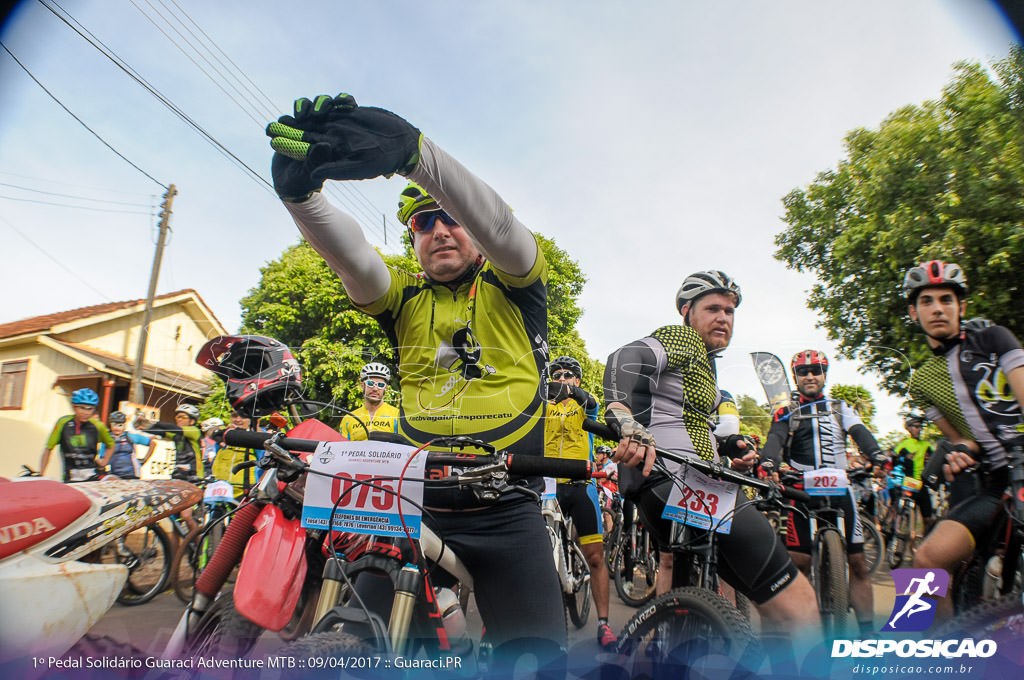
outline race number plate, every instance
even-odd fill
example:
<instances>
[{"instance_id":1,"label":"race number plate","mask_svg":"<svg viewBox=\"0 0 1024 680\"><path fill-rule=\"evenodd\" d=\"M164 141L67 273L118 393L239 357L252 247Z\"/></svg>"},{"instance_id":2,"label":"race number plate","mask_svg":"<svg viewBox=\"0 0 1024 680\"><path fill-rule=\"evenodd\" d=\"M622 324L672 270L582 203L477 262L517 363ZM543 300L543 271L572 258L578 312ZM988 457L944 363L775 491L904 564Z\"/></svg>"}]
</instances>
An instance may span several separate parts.
<instances>
[{"instance_id":1,"label":"race number plate","mask_svg":"<svg viewBox=\"0 0 1024 680\"><path fill-rule=\"evenodd\" d=\"M733 483L715 480L691 468L680 476L684 484L674 484L662 515L663 518L684 523L696 527L706 529L711 528L720 533L730 533L732 518L739 487Z\"/></svg>"},{"instance_id":2,"label":"race number plate","mask_svg":"<svg viewBox=\"0 0 1024 680\"><path fill-rule=\"evenodd\" d=\"M849 481L845 470L830 468L823 468L814 470L808 470L804 472L805 493L812 496L838 496L845 495L849 486Z\"/></svg>"},{"instance_id":3,"label":"race number plate","mask_svg":"<svg viewBox=\"0 0 1024 680\"><path fill-rule=\"evenodd\" d=\"M204 491L203 502L209 504L214 504L220 502L236 503L234 496L234 490L232 484L222 480L218 480L207 485Z\"/></svg>"},{"instance_id":4,"label":"race number plate","mask_svg":"<svg viewBox=\"0 0 1024 680\"><path fill-rule=\"evenodd\" d=\"M553 500L557 498L557 482L555 478L545 477L544 480L545 485L544 490L541 496L542 500Z\"/></svg>"},{"instance_id":5,"label":"race number plate","mask_svg":"<svg viewBox=\"0 0 1024 680\"><path fill-rule=\"evenodd\" d=\"M902 486L902 489L909 491L919 491L922 487L922 481L908 476L904 476L901 486Z\"/></svg>"},{"instance_id":6,"label":"race number plate","mask_svg":"<svg viewBox=\"0 0 1024 680\"><path fill-rule=\"evenodd\" d=\"M408 463L413 447L385 442L356 441L352 442L322 442L309 460L312 470L337 475L337 479L309 473L306 483L302 522L303 527L327 529L334 505L333 526L335 530L356 533L395 536L405 536L407 527L410 536L415 539L420 537L421 511L413 503L422 504L423 482L410 480L424 478L427 455L424 450ZM407 498L399 501L399 478L404 475L408 481L401 482L401 494Z\"/></svg>"}]
</instances>

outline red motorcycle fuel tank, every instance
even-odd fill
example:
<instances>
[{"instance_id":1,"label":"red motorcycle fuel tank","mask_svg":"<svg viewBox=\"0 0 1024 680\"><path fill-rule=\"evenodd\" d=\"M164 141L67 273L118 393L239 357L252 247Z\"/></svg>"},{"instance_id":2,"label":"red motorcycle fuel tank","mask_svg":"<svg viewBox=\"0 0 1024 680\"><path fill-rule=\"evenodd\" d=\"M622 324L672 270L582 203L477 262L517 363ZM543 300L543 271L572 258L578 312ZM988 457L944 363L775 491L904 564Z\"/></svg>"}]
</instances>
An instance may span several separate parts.
<instances>
[{"instance_id":1,"label":"red motorcycle fuel tank","mask_svg":"<svg viewBox=\"0 0 1024 680\"><path fill-rule=\"evenodd\" d=\"M267 630L280 631L291 620L302 589L307 569L305 554L306 531L300 524L300 519L288 520L277 506L267 504L254 523L255 534L249 540L242 558L234 591L234 599L237 611L254 623Z\"/></svg>"}]
</instances>

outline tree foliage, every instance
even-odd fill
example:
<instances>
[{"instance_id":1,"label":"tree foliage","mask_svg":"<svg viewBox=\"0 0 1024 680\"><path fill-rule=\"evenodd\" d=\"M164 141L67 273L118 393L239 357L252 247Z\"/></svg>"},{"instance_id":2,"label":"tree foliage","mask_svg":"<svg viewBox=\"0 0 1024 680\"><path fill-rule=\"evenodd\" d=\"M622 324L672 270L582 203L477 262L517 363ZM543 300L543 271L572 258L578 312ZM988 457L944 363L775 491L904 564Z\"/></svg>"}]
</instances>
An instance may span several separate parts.
<instances>
[{"instance_id":1,"label":"tree foliage","mask_svg":"<svg viewBox=\"0 0 1024 680\"><path fill-rule=\"evenodd\" d=\"M1024 48L1014 45L1007 58L994 63L990 72L977 63L957 63L954 76L938 100L901 108L888 116L876 130L855 129L845 137L845 155L836 168L822 172L807 188L794 190L783 199L787 228L776 237L776 257L794 269L813 273L817 279L807 305L821 314L821 323L844 356L861 360L891 393L904 393L911 369L930 357L920 332L909 320L900 287L907 268L930 259L954 260L966 270L971 294L968 316L986 316L1020 334L1024 329L1024 298L1018 294L1024 265Z\"/></svg>"},{"instance_id":2,"label":"tree foliage","mask_svg":"<svg viewBox=\"0 0 1024 680\"><path fill-rule=\"evenodd\" d=\"M352 408L361 404L362 392L358 379L359 369L368 361L380 361L394 367L396 358L387 339L375 321L353 307L338 277L306 241L301 240L261 269L261 281L239 302L242 309L242 332L265 335L275 338L289 346L302 365L304 393L312 400ZM584 387L599 393L603 367L587 355L585 344L574 328L582 313L577 301L586 280L577 263L551 239L538 235L538 241L546 256L549 267L549 348L576 357L584 367ZM414 272L421 270L408 243L404 255L383 255L388 265ZM387 396L393 402L399 397L396 389Z\"/></svg>"},{"instance_id":3,"label":"tree foliage","mask_svg":"<svg viewBox=\"0 0 1024 680\"><path fill-rule=\"evenodd\" d=\"M755 435L764 443L771 425L771 415L766 404L759 404L752 396L740 394L736 398L736 403L740 418L740 430L741 434Z\"/></svg>"},{"instance_id":4,"label":"tree foliage","mask_svg":"<svg viewBox=\"0 0 1024 680\"><path fill-rule=\"evenodd\" d=\"M829 390L831 398L845 401L857 414L872 433L876 433L877 429L873 421L876 408L873 395L865 387L858 385L848 385L836 383Z\"/></svg>"}]
</instances>

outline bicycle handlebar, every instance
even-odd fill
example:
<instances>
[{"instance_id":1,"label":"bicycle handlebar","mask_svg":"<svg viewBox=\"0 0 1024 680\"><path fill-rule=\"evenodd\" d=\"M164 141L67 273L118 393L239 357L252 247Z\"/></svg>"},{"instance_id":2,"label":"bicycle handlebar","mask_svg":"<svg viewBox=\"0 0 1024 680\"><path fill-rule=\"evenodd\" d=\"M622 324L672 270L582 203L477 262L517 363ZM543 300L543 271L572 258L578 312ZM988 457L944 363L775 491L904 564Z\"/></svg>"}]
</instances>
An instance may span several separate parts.
<instances>
[{"instance_id":1,"label":"bicycle handlebar","mask_svg":"<svg viewBox=\"0 0 1024 680\"><path fill-rule=\"evenodd\" d=\"M502 456L500 461L495 455L476 455L459 453L427 451L427 465L451 465L467 467L481 467L497 464L503 460L509 474L519 476L539 476L567 478L577 480L589 479L592 471L590 461L559 459L520 454L510 454ZM212 434L213 439L220 439L230 447L267 449L267 441L274 435L270 433L232 429L225 431L217 431ZM286 437L278 437L274 443L286 451L314 452L321 441ZM483 442L466 437L441 438L446 446L461 447L471 446L493 451L493 447ZM255 464L251 460L232 467L233 472Z\"/></svg>"},{"instance_id":2,"label":"bicycle handlebar","mask_svg":"<svg viewBox=\"0 0 1024 680\"><path fill-rule=\"evenodd\" d=\"M655 446L656 453L663 458L694 468L712 477L744 486L748 486L765 491L777 490L783 497L805 502L810 500L810 496L802 491L741 474L719 464L671 452ZM583 421L583 429L605 439L617 441L621 438L611 426L588 418Z\"/></svg>"}]
</instances>

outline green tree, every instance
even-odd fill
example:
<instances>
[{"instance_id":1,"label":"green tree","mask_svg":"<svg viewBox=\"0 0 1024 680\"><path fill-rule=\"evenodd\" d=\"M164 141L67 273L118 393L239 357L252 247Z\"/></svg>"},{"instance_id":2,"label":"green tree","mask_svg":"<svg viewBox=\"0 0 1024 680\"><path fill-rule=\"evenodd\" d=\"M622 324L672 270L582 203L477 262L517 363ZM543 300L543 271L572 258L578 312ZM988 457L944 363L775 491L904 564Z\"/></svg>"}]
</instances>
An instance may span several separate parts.
<instances>
[{"instance_id":1,"label":"green tree","mask_svg":"<svg viewBox=\"0 0 1024 680\"><path fill-rule=\"evenodd\" d=\"M242 332L274 337L290 347L303 366L303 387L307 397L316 401L354 407L361 402L362 392L358 382L359 369L368 361L381 361L393 366L396 358L387 339L375 321L353 307L338 277L306 241L301 240L262 268L260 282L239 302L242 309ZM553 240L537 235L549 265L549 346L567 350L584 365L586 386L592 391L599 390L603 368L586 353L585 344L574 328L582 312L576 301L586 280L579 267ZM388 265L414 272L420 270L407 241L404 255L383 255Z\"/></svg>"},{"instance_id":2,"label":"green tree","mask_svg":"<svg viewBox=\"0 0 1024 680\"><path fill-rule=\"evenodd\" d=\"M838 399L846 402L857 414L872 433L876 433L877 429L873 421L875 410L874 397L867 389L859 385L847 385L838 383L831 386L829 391L831 399Z\"/></svg>"},{"instance_id":3,"label":"green tree","mask_svg":"<svg viewBox=\"0 0 1024 680\"><path fill-rule=\"evenodd\" d=\"M759 404L754 398L747 395L738 395L736 399L737 408L740 418L741 434L756 435L764 443L771 425L771 416L768 412L767 405Z\"/></svg>"},{"instance_id":4,"label":"green tree","mask_svg":"<svg viewBox=\"0 0 1024 680\"><path fill-rule=\"evenodd\" d=\"M986 316L1020 334L1024 329L1024 298L1017 294L1024 269L1024 165L1024 48L1014 45L1007 58L994 63L990 72L977 63L957 63L954 76L938 100L901 108L888 116L876 130L855 129L845 137L845 155L836 168L822 172L807 188L794 190L783 199L787 228L776 237L776 257L794 269L813 273L817 279L807 305L821 314L821 323L845 357L860 359L891 393L904 393L910 370L930 356L922 335L908 318L900 287L906 269L928 259L953 260L965 268L972 293L968 314Z\"/></svg>"}]
</instances>

